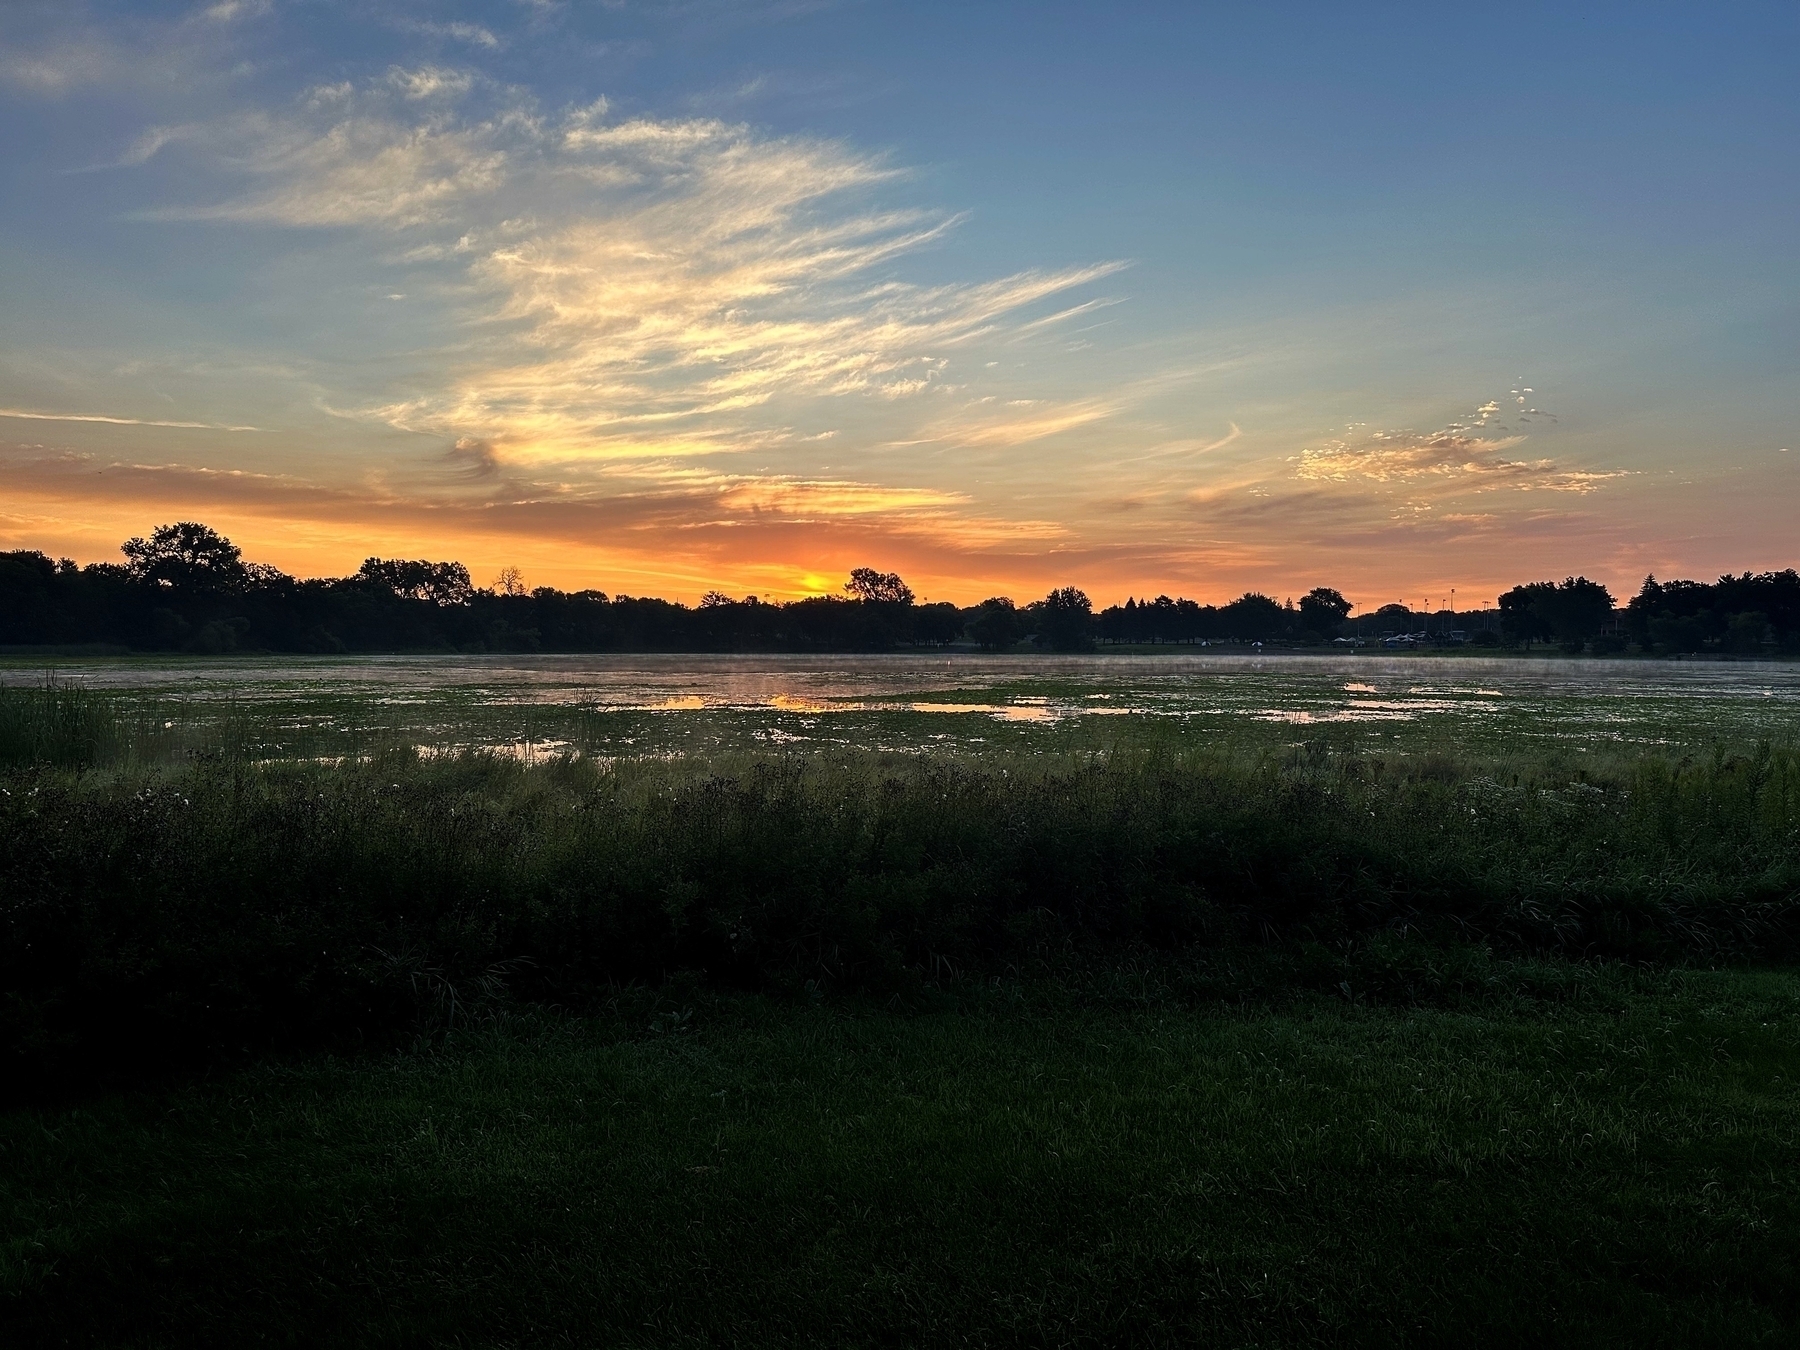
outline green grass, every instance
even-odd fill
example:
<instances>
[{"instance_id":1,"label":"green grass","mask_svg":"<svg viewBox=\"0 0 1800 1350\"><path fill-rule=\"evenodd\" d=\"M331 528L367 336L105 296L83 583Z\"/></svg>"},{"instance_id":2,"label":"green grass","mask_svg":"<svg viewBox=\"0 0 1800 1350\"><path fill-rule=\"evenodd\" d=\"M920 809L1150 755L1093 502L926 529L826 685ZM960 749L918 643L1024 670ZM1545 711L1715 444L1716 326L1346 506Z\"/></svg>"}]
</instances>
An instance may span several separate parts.
<instances>
[{"instance_id":1,"label":"green grass","mask_svg":"<svg viewBox=\"0 0 1800 1350\"><path fill-rule=\"evenodd\" d=\"M1375 757L1318 746L1253 758L1209 752L978 758L862 755L523 765L482 755L420 761L404 746L346 766L207 763L176 771L30 771L0 780L0 1043L12 1082L315 1045L381 1042L507 999L578 1006L614 984L693 972L720 987L905 994L942 974L1063 973L1141 952L1276 950L1313 986L1334 985L1375 966L1410 999L1439 982L1417 953L1470 949L1684 963L1789 957L1800 937L1800 752L1782 746L1696 759L1658 756L1585 764Z\"/></svg>"},{"instance_id":2,"label":"green grass","mask_svg":"<svg viewBox=\"0 0 1800 1350\"><path fill-rule=\"evenodd\" d=\"M628 999L600 1015L471 1032L435 1049L355 1062L274 1063L216 1080L0 1119L1 1316L12 1344L857 1345L1791 1344L1800 1330L1800 1042L1800 981L1791 974L1697 974L1605 982L1585 1000L1458 1012L1299 1003L1250 1010L992 988L942 1012L913 1014L699 995Z\"/></svg>"},{"instance_id":3,"label":"green grass","mask_svg":"<svg viewBox=\"0 0 1800 1350\"><path fill-rule=\"evenodd\" d=\"M784 1345L1793 1344L1800 1329L1800 974L1800 755L1782 697L1550 698L1493 717L1426 688L1388 694L1451 706L1438 723L1285 725L1260 713L1341 702L1312 675L1173 692L1061 673L1023 684L940 685L950 701L1127 694L1165 713L1036 724L882 709L820 715L744 708L687 715L522 702L520 690L269 691L102 692L51 682L0 691L0 1093L0 1340L7 1344ZM416 747L502 746L560 738L575 755L420 754Z\"/></svg>"}]
</instances>

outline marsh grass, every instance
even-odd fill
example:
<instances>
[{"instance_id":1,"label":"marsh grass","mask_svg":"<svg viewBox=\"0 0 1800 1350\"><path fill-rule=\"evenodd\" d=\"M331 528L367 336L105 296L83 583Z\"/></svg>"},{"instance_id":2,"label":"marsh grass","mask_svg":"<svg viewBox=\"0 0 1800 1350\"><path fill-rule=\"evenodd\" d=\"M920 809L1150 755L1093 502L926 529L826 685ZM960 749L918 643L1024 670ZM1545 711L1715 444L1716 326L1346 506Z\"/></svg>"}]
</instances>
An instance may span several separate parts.
<instances>
[{"instance_id":1,"label":"marsh grass","mask_svg":"<svg viewBox=\"0 0 1800 1350\"><path fill-rule=\"evenodd\" d=\"M1137 958L1186 961L1197 989L1230 984L1230 953L1257 952L1242 979L1347 991L1346 997L1440 1000L1470 984L1466 951L1679 965L1786 959L1800 933L1800 754L1768 744L1743 754L1512 762L1344 752L1323 741L1260 755L1165 747L1107 754L935 757L860 753L525 763L480 753L422 759L405 743L378 743L340 764L199 760L179 768L27 769L6 776L0 806L0 970L4 1047L25 1076L316 1044L384 1042L516 1001L579 1007L611 987L692 972L717 987L900 998L961 980L1042 976L1060 979Z\"/></svg>"},{"instance_id":2,"label":"marsh grass","mask_svg":"<svg viewBox=\"0 0 1800 1350\"><path fill-rule=\"evenodd\" d=\"M85 687L47 675L37 685L0 685L0 766L31 765L77 767L118 760L129 737L115 699Z\"/></svg>"}]
</instances>

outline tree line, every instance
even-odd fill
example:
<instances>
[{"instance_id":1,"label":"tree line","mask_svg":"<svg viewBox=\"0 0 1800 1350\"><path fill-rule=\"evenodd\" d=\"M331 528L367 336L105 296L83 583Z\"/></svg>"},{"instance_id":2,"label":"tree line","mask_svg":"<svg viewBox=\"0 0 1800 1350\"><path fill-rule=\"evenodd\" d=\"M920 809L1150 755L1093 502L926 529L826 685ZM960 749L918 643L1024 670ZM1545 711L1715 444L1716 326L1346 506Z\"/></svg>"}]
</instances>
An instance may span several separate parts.
<instances>
[{"instance_id":1,"label":"tree line","mask_svg":"<svg viewBox=\"0 0 1800 1350\"><path fill-rule=\"evenodd\" d=\"M855 568L840 594L780 602L708 592L696 605L589 590L528 589L517 569L508 568L488 587L477 587L461 562L369 558L349 577L302 579L245 559L233 542L204 524L180 521L123 543L123 562L81 565L34 551L0 552L0 647L83 647L215 654L262 651L325 654L346 652L863 651L962 644L999 652L1027 644L1061 652L1106 646L1233 643L1298 646L1383 640L1410 645L1554 646L1569 652L1800 653L1800 577L1794 570L1723 577L1714 583L1646 580L1640 593L1621 608L1604 586L1581 577L1523 584L1502 595L1495 610L1422 612L1395 604L1352 618L1353 606L1335 588L1316 587L1295 603L1252 592L1219 606L1164 595L1097 610L1081 589L1063 586L1028 604L997 596L972 606L919 602L900 575Z\"/></svg>"}]
</instances>

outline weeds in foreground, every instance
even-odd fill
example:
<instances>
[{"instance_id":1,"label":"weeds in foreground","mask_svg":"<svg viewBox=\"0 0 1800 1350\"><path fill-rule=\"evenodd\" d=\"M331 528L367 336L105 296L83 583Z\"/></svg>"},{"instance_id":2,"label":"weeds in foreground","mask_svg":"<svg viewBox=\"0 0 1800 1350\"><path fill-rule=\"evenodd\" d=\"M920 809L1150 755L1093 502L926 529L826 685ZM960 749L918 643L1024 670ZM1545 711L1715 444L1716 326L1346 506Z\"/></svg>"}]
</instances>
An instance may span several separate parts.
<instances>
[{"instance_id":1,"label":"weeds in foreground","mask_svg":"<svg viewBox=\"0 0 1800 1350\"><path fill-rule=\"evenodd\" d=\"M1431 758L1392 761L1317 747L1250 758L1201 751L1004 759L856 755L603 765L565 760L533 768L479 754L423 761L402 746L344 765L202 763L178 770L16 771L0 785L0 1045L24 1064L210 1055L269 1046L386 1038L470 1016L509 997L575 1006L609 986L690 971L719 986L894 994L959 978L1116 963L1122 953L1278 951L1316 987L1418 998L1449 979L1426 955L1472 945L1497 951L1677 963L1786 958L1800 933L1800 755L1790 746L1696 758L1643 757L1598 769Z\"/></svg>"}]
</instances>

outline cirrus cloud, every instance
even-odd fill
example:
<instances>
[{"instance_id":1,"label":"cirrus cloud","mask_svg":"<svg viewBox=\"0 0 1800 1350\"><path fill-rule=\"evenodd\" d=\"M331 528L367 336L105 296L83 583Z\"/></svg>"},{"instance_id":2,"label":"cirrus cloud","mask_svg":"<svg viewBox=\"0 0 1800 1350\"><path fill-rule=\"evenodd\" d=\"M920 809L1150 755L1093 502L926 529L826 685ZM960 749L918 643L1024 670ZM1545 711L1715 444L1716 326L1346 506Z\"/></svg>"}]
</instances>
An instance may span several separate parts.
<instances>
[{"instance_id":1,"label":"cirrus cloud","mask_svg":"<svg viewBox=\"0 0 1800 1350\"><path fill-rule=\"evenodd\" d=\"M400 257L412 266L447 268L463 342L441 377L363 411L405 430L481 441L496 458L538 464L654 459L757 448L786 435L790 418L823 400L858 395L905 401L944 386L948 360L966 344L1009 332L1025 336L1083 307L1034 320L1032 307L1112 274L1120 264L1026 271L986 281L925 285L897 280L890 265L943 238L958 216L879 203L877 193L905 176L883 159L819 138L761 136L745 126L707 118L613 118L605 100L551 114L524 95L442 67L399 68L359 87L319 86L286 114L239 120L211 137L218 162L240 175L245 191L212 204L162 207L154 217L349 230L408 239ZM1022 433L980 427L954 441L996 444L1055 431L1054 418Z\"/></svg>"}]
</instances>

